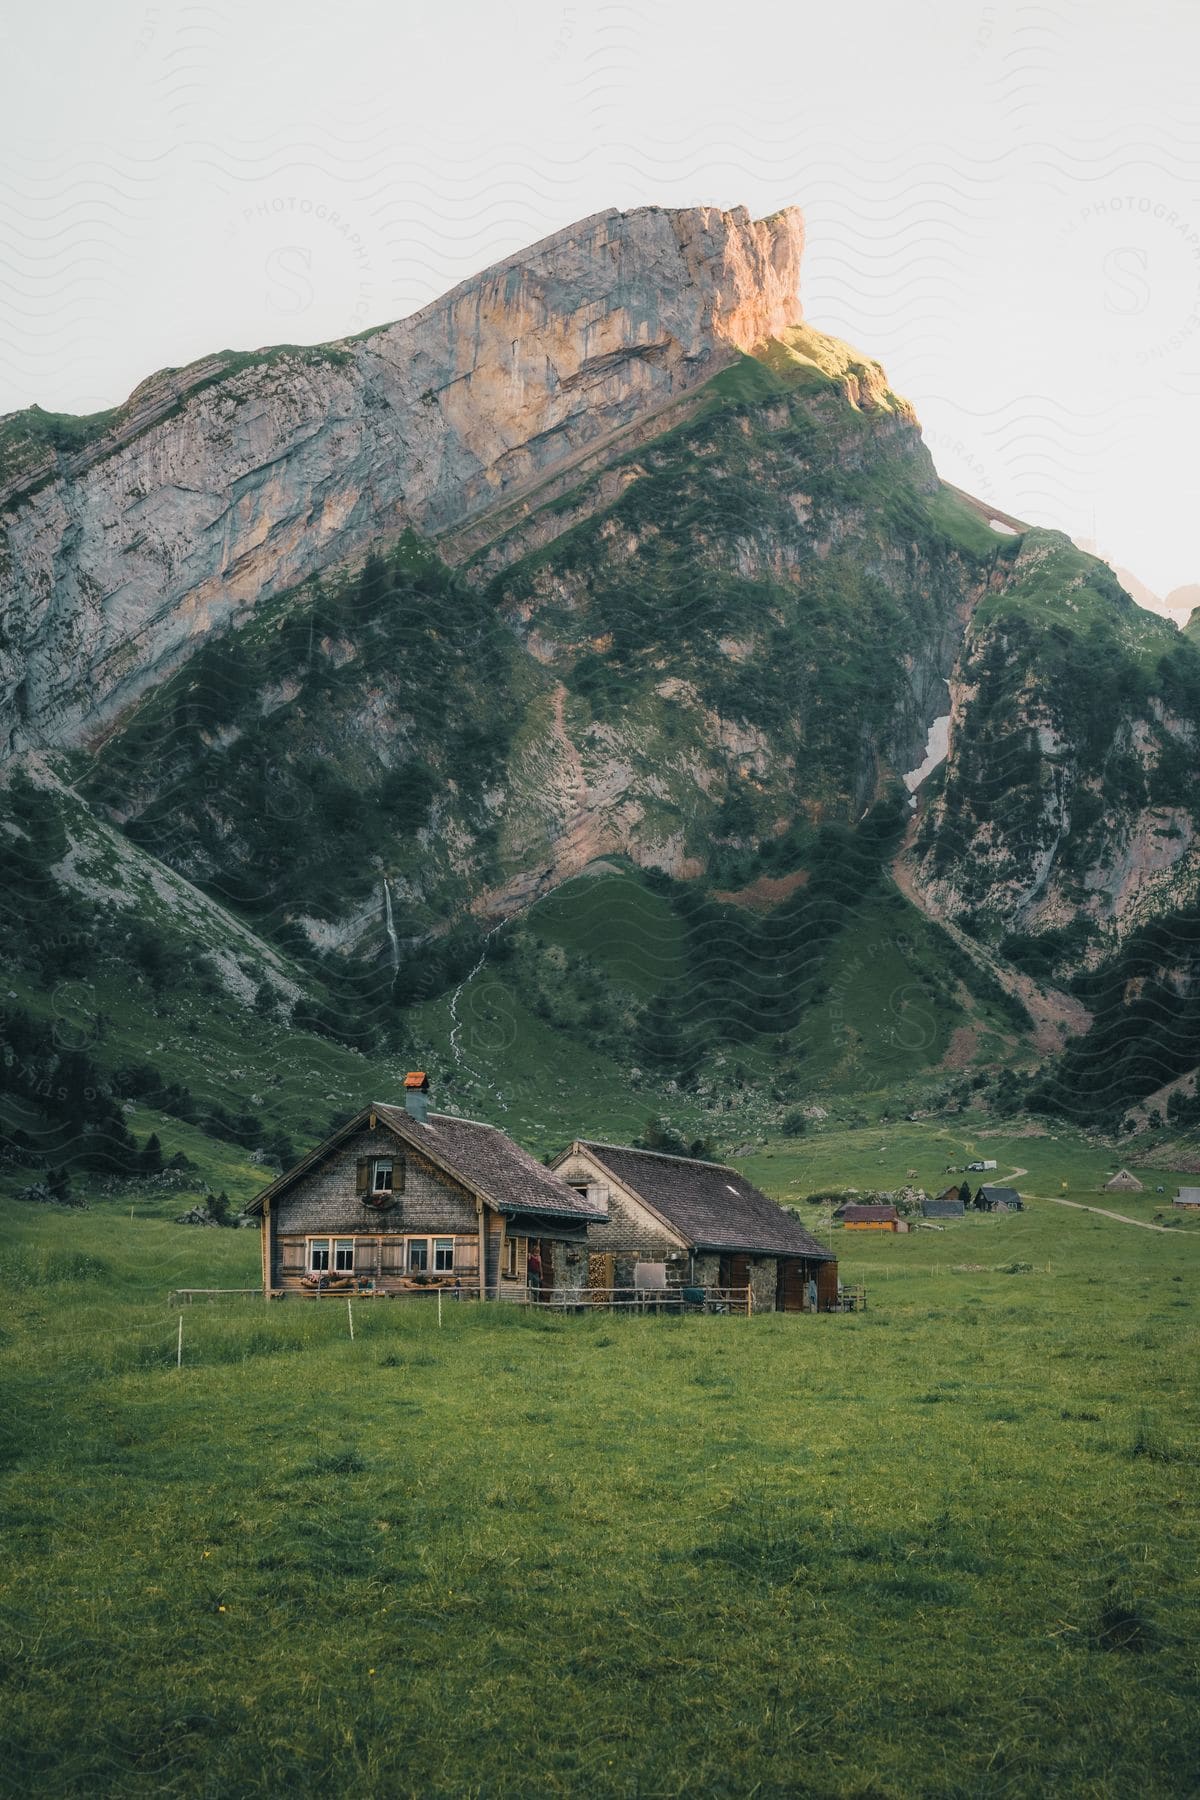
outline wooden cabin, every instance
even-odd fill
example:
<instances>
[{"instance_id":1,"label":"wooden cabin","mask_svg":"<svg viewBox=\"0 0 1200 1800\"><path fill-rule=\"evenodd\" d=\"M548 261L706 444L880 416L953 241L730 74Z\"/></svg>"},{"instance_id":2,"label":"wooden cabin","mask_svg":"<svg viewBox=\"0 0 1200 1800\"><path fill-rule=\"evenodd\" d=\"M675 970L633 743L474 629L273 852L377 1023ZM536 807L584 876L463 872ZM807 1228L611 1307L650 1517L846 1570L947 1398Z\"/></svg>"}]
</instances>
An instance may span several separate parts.
<instances>
[{"instance_id":1,"label":"wooden cabin","mask_svg":"<svg viewBox=\"0 0 1200 1800\"><path fill-rule=\"evenodd\" d=\"M1142 1182L1127 1169L1122 1167L1107 1181L1103 1185L1103 1192L1144 1192Z\"/></svg>"},{"instance_id":2,"label":"wooden cabin","mask_svg":"<svg viewBox=\"0 0 1200 1800\"><path fill-rule=\"evenodd\" d=\"M896 1232L900 1224L899 1215L894 1205L877 1203L847 1204L842 1212L843 1228L850 1230L878 1230Z\"/></svg>"},{"instance_id":3,"label":"wooden cabin","mask_svg":"<svg viewBox=\"0 0 1200 1800\"><path fill-rule=\"evenodd\" d=\"M753 1311L835 1311L839 1298L836 1257L807 1232L796 1217L757 1189L733 1168L696 1159L577 1139L555 1159L552 1168L601 1219L588 1224L591 1285L596 1289L636 1289L638 1265L660 1266L666 1287L716 1287L751 1290Z\"/></svg>"},{"instance_id":4,"label":"wooden cabin","mask_svg":"<svg viewBox=\"0 0 1200 1800\"><path fill-rule=\"evenodd\" d=\"M406 1076L404 1106L378 1102L367 1106L255 1198L246 1211L261 1216L263 1288L268 1296L324 1294L331 1291L405 1294L437 1287L484 1299L526 1298L529 1246L540 1247L543 1290L569 1296L587 1285L587 1226L601 1215L579 1193L494 1126L428 1110L429 1081L422 1071Z\"/></svg>"},{"instance_id":5,"label":"wooden cabin","mask_svg":"<svg viewBox=\"0 0 1200 1800\"><path fill-rule=\"evenodd\" d=\"M1200 1188L1181 1186L1172 1202L1174 1206L1190 1209L1200 1209Z\"/></svg>"}]
</instances>

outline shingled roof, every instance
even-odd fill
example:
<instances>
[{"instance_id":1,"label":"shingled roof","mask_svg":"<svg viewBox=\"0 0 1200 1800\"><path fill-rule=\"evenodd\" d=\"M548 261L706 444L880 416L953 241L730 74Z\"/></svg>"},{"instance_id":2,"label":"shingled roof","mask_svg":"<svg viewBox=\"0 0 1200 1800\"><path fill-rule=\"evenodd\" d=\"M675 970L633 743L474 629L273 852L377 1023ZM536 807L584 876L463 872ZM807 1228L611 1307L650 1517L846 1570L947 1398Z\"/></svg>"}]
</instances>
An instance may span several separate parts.
<instances>
[{"instance_id":1,"label":"shingled roof","mask_svg":"<svg viewBox=\"0 0 1200 1800\"><path fill-rule=\"evenodd\" d=\"M560 1163L577 1152L585 1152L624 1187L633 1192L672 1227L695 1249L784 1256L830 1261L837 1260L789 1213L729 1166L655 1152L578 1139L556 1162Z\"/></svg>"},{"instance_id":2,"label":"shingled roof","mask_svg":"<svg viewBox=\"0 0 1200 1800\"><path fill-rule=\"evenodd\" d=\"M495 1126L442 1113L429 1113L425 1121L418 1121L402 1106L376 1102L367 1107L253 1200L245 1211L260 1214L264 1202L300 1178L343 1139L366 1126L373 1112L379 1123L499 1211L529 1213L576 1220L601 1219L606 1215Z\"/></svg>"},{"instance_id":3,"label":"shingled roof","mask_svg":"<svg viewBox=\"0 0 1200 1800\"><path fill-rule=\"evenodd\" d=\"M1019 1192L1011 1187L985 1184L980 1187L976 1196L976 1206L982 1205L994 1208L1001 1205L1013 1210L1024 1210Z\"/></svg>"},{"instance_id":4,"label":"shingled roof","mask_svg":"<svg viewBox=\"0 0 1200 1800\"><path fill-rule=\"evenodd\" d=\"M927 1218L943 1218L964 1216L964 1204L956 1192L953 1198L940 1197L926 1200L922 1205L922 1215Z\"/></svg>"},{"instance_id":5,"label":"shingled roof","mask_svg":"<svg viewBox=\"0 0 1200 1800\"><path fill-rule=\"evenodd\" d=\"M442 1113L429 1113L424 1123L419 1123L403 1108L380 1103L375 1109L379 1118L502 1210L545 1213L585 1219L606 1217L604 1213L495 1126Z\"/></svg>"}]
</instances>

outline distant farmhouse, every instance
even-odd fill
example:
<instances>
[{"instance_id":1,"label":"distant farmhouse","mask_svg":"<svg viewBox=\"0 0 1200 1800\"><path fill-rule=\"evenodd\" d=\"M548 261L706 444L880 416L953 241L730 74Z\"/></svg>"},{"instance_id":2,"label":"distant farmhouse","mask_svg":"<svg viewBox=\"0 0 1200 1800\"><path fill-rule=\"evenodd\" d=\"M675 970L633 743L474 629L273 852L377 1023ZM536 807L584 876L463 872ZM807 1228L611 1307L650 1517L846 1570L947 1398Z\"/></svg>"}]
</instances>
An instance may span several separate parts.
<instances>
[{"instance_id":1,"label":"distant farmhouse","mask_svg":"<svg viewBox=\"0 0 1200 1800\"><path fill-rule=\"evenodd\" d=\"M952 1186L936 1197L924 1201L922 1205L922 1213L925 1218L938 1219L962 1217L965 1211L964 1202L957 1187Z\"/></svg>"},{"instance_id":2,"label":"distant farmhouse","mask_svg":"<svg viewBox=\"0 0 1200 1800\"><path fill-rule=\"evenodd\" d=\"M991 1212L1024 1211L1024 1203L1018 1191L1010 1187L984 1185L979 1188L974 1199L974 1205L977 1210Z\"/></svg>"},{"instance_id":3,"label":"distant farmhouse","mask_svg":"<svg viewBox=\"0 0 1200 1800\"><path fill-rule=\"evenodd\" d=\"M1125 1168L1120 1168L1109 1181L1103 1184L1104 1191L1143 1192L1143 1183L1134 1176Z\"/></svg>"},{"instance_id":4,"label":"distant farmhouse","mask_svg":"<svg viewBox=\"0 0 1200 1800\"><path fill-rule=\"evenodd\" d=\"M897 1208L891 1204L853 1203L845 1206L842 1212L842 1221L844 1228L854 1230L878 1230L895 1232L901 1228Z\"/></svg>"},{"instance_id":5,"label":"distant farmhouse","mask_svg":"<svg viewBox=\"0 0 1200 1800\"><path fill-rule=\"evenodd\" d=\"M1186 1208L1200 1209L1200 1188L1194 1187L1181 1187L1172 1204L1179 1207Z\"/></svg>"},{"instance_id":6,"label":"distant farmhouse","mask_svg":"<svg viewBox=\"0 0 1200 1800\"><path fill-rule=\"evenodd\" d=\"M554 1160L553 1169L602 1220L587 1229L593 1284L600 1289L634 1285L638 1265L662 1265L667 1284L752 1289L754 1311L835 1310L838 1302L837 1258L806 1231L797 1219L728 1166L578 1138Z\"/></svg>"},{"instance_id":7,"label":"distant farmhouse","mask_svg":"<svg viewBox=\"0 0 1200 1800\"><path fill-rule=\"evenodd\" d=\"M428 1110L429 1080L419 1071L407 1075L403 1108L379 1102L365 1108L261 1193L246 1210L262 1217L263 1289L276 1295L362 1287L392 1294L434 1285L496 1298L524 1297L530 1244L539 1246L544 1284L569 1293L587 1285L587 1226L602 1216L584 1197L495 1127Z\"/></svg>"}]
</instances>

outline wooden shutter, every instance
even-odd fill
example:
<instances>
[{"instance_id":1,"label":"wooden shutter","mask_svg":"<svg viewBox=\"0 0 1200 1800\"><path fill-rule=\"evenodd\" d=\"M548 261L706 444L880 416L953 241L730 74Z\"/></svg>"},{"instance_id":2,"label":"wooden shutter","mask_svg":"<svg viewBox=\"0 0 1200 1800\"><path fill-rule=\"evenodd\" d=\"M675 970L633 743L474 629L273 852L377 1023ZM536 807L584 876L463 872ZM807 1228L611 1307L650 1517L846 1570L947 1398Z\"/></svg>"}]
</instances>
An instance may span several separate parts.
<instances>
[{"instance_id":1,"label":"wooden shutter","mask_svg":"<svg viewBox=\"0 0 1200 1800\"><path fill-rule=\"evenodd\" d=\"M368 1190L370 1179L371 1158L358 1158L356 1165L356 1193L361 1194Z\"/></svg>"},{"instance_id":2,"label":"wooden shutter","mask_svg":"<svg viewBox=\"0 0 1200 1800\"><path fill-rule=\"evenodd\" d=\"M303 1273L305 1265L305 1240L301 1238L282 1238L278 1240L279 1274L297 1276Z\"/></svg>"},{"instance_id":3,"label":"wooden shutter","mask_svg":"<svg viewBox=\"0 0 1200 1800\"><path fill-rule=\"evenodd\" d=\"M393 1193L402 1193L405 1188L405 1160L401 1155L393 1160Z\"/></svg>"}]
</instances>

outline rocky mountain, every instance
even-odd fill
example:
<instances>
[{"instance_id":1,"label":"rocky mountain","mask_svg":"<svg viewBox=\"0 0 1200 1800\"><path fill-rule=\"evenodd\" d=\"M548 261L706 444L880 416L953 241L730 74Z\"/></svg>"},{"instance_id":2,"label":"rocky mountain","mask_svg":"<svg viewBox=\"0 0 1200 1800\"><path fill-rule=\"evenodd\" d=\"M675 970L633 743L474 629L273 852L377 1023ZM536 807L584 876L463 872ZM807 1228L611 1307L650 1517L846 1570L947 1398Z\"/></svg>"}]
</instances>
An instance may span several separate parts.
<instances>
[{"instance_id":1,"label":"rocky mountain","mask_svg":"<svg viewBox=\"0 0 1200 1800\"><path fill-rule=\"evenodd\" d=\"M152 379L117 413L79 422L31 412L0 422L3 725L10 993L32 1016L61 1015L64 921L69 980L98 979L116 1024L87 1043L123 1091L261 1142L267 1129L314 1130L329 1056L440 1059L476 1111L523 1105L526 1130L658 1107L709 1130L731 1103L723 1068L764 1124L833 1095L873 1108L1036 1104L1111 1123L1166 1084L1184 1096L1196 1053L1196 734L1200 727L1200 655L1191 635L1137 608L1105 565L940 483L912 411L875 363L802 322L799 216L649 209L597 215L486 272L411 319L320 349L227 354ZM236 1018L238 1078L187 1046ZM128 1056L149 1032L158 1064L130 1077Z\"/></svg>"},{"instance_id":2,"label":"rocky mountain","mask_svg":"<svg viewBox=\"0 0 1200 1800\"><path fill-rule=\"evenodd\" d=\"M271 596L412 528L431 541L580 461L677 402L731 359L793 321L803 229L795 209L754 224L745 212L641 210L598 214L470 280L407 320L317 349L222 355L150 378L117 413L65 425L35 411L8 418L0 429L0 603L6 626L0 661L0 715L8 713L11 746L84 743L187 655Z\"/></svg>"}]
</instances>

